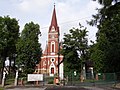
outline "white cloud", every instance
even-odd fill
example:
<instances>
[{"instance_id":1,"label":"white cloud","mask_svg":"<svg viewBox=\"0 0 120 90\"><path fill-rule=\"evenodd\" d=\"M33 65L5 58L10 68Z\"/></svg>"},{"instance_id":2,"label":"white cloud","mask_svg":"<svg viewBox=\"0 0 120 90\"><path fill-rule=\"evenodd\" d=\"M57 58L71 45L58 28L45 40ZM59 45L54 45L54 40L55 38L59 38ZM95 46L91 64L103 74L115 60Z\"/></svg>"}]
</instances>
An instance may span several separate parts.
<instances>
[{"instance_id":1,"label":"white cloud","mask_svg":"<svg viewBox=\"0 0 120 90\"><path fill-rule=\"evenodd\" d=\"M93 28L86 24L86 20L90 20L91 19L91 15L95 13L96 11L95 12L96 7L99 7L99 5L91 0L7 0L1 0L0 2L0 6L1 10L0 11L0 15L6 15L6 14L16 18L20 20L19 21L21 29L22 30L25 24L31 21L35 22L33 23L38 23L42 29L41 28L42 36L40 40L40 43L42 43L42 47L44 48L46 41L49 27L51 20L52 13L53 9L54 1L56 2L56 11L58 22L60 28L61 38L63 38L63 34L66 33L68 33L69 29L71 29L73 27L77 27L79 26L79 22L83 25L88 28L89 32L89 38L92 37L91 39L94 39L95 37L96 28ZM47 25L47 28L42 28L45 27L46 27Z\"/></svg>"},{"instance_id":2,"label":"white cloud","mask_svg":"<svg viewBox=\"0 0 120 90\"><path fill-rule=\"evenodd\" d=\"M68 33L68 31L73 27L79 27L79 23L80 23L84 26L88 28L86 29L90 32L88 33L89 35L89 39L95 40L95 34L97 30L95 27L90 27L86 22L86 20L90 20L92 18L92 14L95 14L96 12L95 8L96 9L98 7L99 7L101 6L96 3L97 2L90 1L90 0L86 2L87 1L75 0L76 1L70 0L65 1L67 2L59 2L57 8L56 6L57 10L58 18L59 23L65 23L63 24L58 25L60 26L61 36L63 39L63 35L64 33Z\"/></svg>"},{"instance_id":3,"label":"white cloud","mask_svg":"<svg viewBox=\"0 0 120 90\"><path fill-rule=\"evenodd\" d=\"M64 33L68 33L70 29L72 29L74 26L75 28L79 27L79 23L80 23L84 26L87 27L88 32L89 30L88 37L89 41L92 40L94 41L95 40L95 36L97 31L98 30L94 27L89 26L86 22L86 20L90 20L92 18L92 14L95 14L96 12L95 8L96 9L98 7L100 7L100 5L99 5L95 2L89 0L86 2L87 1L75 0L76 1L72 0L68 0L64 1L62 0L56 3L56 11L58 22L60 28L61 40L63 37ZM48 32L44 31L42 38L41 37L42 42L44 42L42 46L43 47L45 47L45 43L46 43L43 38L47 39L47 36ZM49 18L48 22L50 22L51 18ZM45 29L48 31L48 28Z\"/></svg>"},{"instance_id":4,"label":"white cloud","mask_svg":"<svg viewBox=\"0 0 120 90\"><path fill-rule=\"evenodd\" d=\"M22 0L18 7L19 7L20 10L24 12L41 12L39 10L45 9L45 7L49 7L48 6L51 2L51 0L43 0L45 1L41 0Z\"/></svg>"}]
</instances>

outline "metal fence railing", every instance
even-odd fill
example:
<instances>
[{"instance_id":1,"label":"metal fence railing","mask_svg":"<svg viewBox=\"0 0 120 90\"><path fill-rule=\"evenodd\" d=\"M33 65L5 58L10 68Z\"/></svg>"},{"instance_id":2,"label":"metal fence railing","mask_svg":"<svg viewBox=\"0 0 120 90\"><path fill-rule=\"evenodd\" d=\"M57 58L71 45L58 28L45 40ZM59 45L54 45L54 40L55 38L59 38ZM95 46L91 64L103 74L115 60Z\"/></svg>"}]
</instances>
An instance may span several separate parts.
<instances>
[{"instance_id":1,"label":"metal fence railing","mask_svg":"<svg viewBox=\"0 0 120 90\"><path fill-rule=\"evenodd\" d=\"M75 73L70 73L72 72L68 73L65 73L64 75L67 80L66 79L67 84L65 85L73 85L88 86L96 86L94 85L99 86L104 86L102 85L111 86L115 86L118 82L119 84L120 78L120 73L99 73L91 75L90 73L86 73L85 77L83 77L83 81L81 81L81 74L79 73L75 75L73 74Z\"/></svg>"},{"instance_id":2,"label":"metal fence railing","mask_svg":"<svg viewBox=\"0 0 120 90\"><path fill-rule=\"evenodd\" d=\"M114 86L118 83L120 82L120 72L118 73L99 73L91 75L90 73L86 73L85 78L82 78L85 80L81 81L81 74L79 73L73 74L75 73L68 72L63 74L64 76L64 78L59 81L61 83L65 85L72 85L87 86L104 86L102 85L107 86ZM52 76L52 77L48 75L44 74L44 80L42 82L38 82L42 85L55 84L54 80L56 76ZM22 78L24 82L24 84L28 85L26 84L35 84L35 82L27 82L27 77L20 77L19 80L20 82Z\"/></svg>"},{"instance_id":3,"label":"metal fence railing","mask_svg":"<svg viewBox=\"0 0 120 90\"><path fill-rule=\"evenodd\" d=\"M114 73L98 73L96 74L86 73L84 78L83 76L83 81L81 81L81 73L67 72L63 74L61 74L65 77L58 82L62 83L64 85L69 85L84 86L108 86L112 87L110 86L116 86L119 82L120 84L120 72ZM40 86L41 85L56 84L54 83L55 79L56 76L51 77L48 75L44 74L44 78L42 82L39 82ZM29 85L33 84L31 85L36 85L36 82L29 82L27 81L27 77L23 76L21 76L19 75L18 81L18 85L23 85L21 84L25 85ZM6 83L7 85L9 84L13 84L14 86L15 75L11 74L12 75L6 76Z\"/></svg>"}]
</instances>

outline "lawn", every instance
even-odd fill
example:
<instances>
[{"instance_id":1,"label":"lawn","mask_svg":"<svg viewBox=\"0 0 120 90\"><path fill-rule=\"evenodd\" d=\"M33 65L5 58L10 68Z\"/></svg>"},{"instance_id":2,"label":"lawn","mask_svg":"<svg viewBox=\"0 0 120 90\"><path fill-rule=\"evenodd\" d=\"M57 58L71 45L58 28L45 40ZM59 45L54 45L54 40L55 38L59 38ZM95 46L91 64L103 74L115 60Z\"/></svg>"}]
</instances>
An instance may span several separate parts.
<instances>
[{"instance_id":1,"label":"lawn","mask_svg":"<svg viewBox=\"0 0 120 90\"><path fill-rule=\"evenodd\" d=\"M4 88L0 87L0 90L4 90Z\"/></svg>"}]
</instances>

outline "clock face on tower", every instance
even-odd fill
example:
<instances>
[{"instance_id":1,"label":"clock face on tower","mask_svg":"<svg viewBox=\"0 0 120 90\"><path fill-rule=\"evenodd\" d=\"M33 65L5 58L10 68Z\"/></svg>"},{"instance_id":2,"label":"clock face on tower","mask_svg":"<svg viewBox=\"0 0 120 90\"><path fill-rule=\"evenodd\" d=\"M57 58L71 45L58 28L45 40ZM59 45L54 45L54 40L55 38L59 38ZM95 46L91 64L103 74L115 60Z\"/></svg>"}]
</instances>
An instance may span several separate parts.
<instances>
[{"instance_id":1,"label":"clock face on tower","mask_svg":"<svg viewBox=\"0 0 120 90\"><path fill-rule=\"evenodd\" d=\"M53 36L52 34L51 38L55 38L54 34Z\"/></svg>"},{"instance_id":2,"label":"clock face on tower","mask_svg":"<svg viewBox=\"0 0 120 90\"><path fill-rule=\"evenodd\" d=\"M55 35L50 35L50 38L55 38Z\"/></svg>"}]
</instances>

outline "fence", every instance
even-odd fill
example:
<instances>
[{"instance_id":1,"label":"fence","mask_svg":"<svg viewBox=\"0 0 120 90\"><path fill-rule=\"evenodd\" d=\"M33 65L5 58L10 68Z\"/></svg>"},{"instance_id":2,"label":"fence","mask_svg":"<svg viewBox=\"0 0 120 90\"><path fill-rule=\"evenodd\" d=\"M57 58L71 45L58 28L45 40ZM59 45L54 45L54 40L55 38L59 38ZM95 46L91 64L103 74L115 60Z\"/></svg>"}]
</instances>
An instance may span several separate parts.
<instances>
[{"instance_id":1,"label":"fence","mask_svg":"<svg viewBox=\"0 0 120 90\"><path fill-rule=\"evenodd\" d=\"M118 82L119 84L120 78L120 73L101 73L93 74L93 75L90 73L86 73L84 78L82 79L84 80L81 80L81 76L80 73L77 73L75 76L74 73L70 73L72 72L68 73L64 73L66 74L64 75L66 79L66 83L67 81L66 85L72 85L87 86L104 86L102 85L111 86L115 86Z\"/></svg>"},{"instance_id":2,"label":"fence","mask_svg":"<svg viewBox=\"0 0 120 90\"><path fill-rule=\"evenodd\" d=\"M120 72L116 73L101 73L93 74L93 75L90 73L86 73L85 78L82 78L85 80L81 81L81 75L80 73L76 73L76 74L73 72L66 72L68 73L64 73L64 79L60 81L60 83L64 83L65 85L69 85L84 86L114 86L119 83L120 83ZM55 76L53 77L47 76L49 75L44 75L44 79L43 82L39 82L39 85L43 85L54 84L54 80ZM23 85L30 85L28 84L32 85L30 84L36 85L36 82L27 82L27 77L19 77L18 82L19 85L21 85L21 80L23 80ZM12 73L12 76L6 77L6 84L12 84L10 83L14 84L14 77Z\"/></svg>"}]
</instances>

